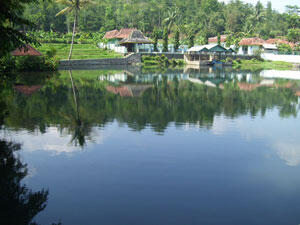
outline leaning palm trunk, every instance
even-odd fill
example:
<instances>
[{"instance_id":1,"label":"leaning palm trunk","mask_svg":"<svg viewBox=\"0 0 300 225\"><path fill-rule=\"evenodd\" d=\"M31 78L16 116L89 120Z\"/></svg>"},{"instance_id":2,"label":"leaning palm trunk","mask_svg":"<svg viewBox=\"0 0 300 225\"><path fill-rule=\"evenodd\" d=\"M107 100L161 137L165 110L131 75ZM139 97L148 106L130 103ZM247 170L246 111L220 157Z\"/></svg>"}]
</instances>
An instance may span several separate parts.
<instances>
[{"instance_id":1,"label":"leaning palm trunk","mask_svg":"<svg viewBox=\"0 0 300 225\"><path fill-rule=\"evenodd\" d=\"M75 35L76 29L77 14L77 10L75 10L74 21L73 28L72 39L71 44L70 51L69 55L68 60L70 60L72 56L73 47Z\"/></svg>"},{"instance_id":2,"label":"leaning palm trunk","mask_svg":"<svg viewBox=\"0 0 300 225\"><path fill-rule=\"evenodd\" d=\"M69 73L72 87L73 95L76 108L76 112L77 118L79 113L78 109L78 106L76 92L74 83L72 75L72 71L70 70L69 69Z\"/></svg>"}]
</instances>

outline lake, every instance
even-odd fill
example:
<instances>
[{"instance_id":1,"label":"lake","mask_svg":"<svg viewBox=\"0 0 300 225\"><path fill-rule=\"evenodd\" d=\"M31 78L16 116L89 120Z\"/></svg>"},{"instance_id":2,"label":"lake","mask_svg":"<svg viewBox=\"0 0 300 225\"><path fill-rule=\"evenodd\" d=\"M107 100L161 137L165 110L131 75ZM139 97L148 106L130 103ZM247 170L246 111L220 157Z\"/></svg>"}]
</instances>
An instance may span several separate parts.
<instances>
[{"instance_id":1,"label":"lake","mask_svg":"<svg viewBox=\"0 0 300 225\"><path fill-rule=\"evenodd\" d=\"M28 218L26 212L32 212L33 221L41 224L86 225L100 224L107 225L185 225L231 225L235 224L252 225L300 225L300 124L299 115L300 71L239 71L228 68L177 69L125 68L117 67L92 70L59 71L54 74L17 74L2 78L0 86L0 127L1 148L6 149L0 155L2 175L2 205L8 208L1 213L11 222L13 217ZM14 200L22 185L32 193L19 194L19 201ZM30 210L20 207L29 202ZM23 166L20 174L20 162ZM8 209L17 210L12 213Z\"/></svg>"}]
</instances>

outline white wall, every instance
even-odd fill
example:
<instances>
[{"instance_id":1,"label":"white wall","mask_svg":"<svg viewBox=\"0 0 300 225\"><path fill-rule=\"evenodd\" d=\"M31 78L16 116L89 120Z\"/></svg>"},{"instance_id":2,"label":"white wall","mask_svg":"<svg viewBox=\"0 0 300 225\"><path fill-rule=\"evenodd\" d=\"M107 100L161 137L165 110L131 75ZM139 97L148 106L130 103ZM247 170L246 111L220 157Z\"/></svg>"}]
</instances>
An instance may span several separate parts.
<instances>
[{"instance_id":1,"label":"white wall","mask_svg":"<svg viewBox=\"0 0 300 225\"><path fill-rule=\"evenodd\" d=\"M100 42L99 47L104 49L105 48L115 51L115 52L124 54L127 53L127 48L123 46L119 46L115 44L109 43L111 44L107 44L101 43Z\"/></svg>"},{"instance_id":2,"label":"white wall","mask_svg":"<svg viewBox=\"0 0 300 225\"><path fill-rule=\"evenodd\" d=\"M300 55L280 55L269 53L265 53L261 55L263 59L267 60L276 61L281 61L293 63L299 63L300 65Z\"/></svg>"},{"instance_id":3,"label":"white wall","mask_svg":"<svg viewBox=\"0 0 300 225\"><path fill-rule=\"evenodd\" d=\"M261 48L258 46L247 46L248 48L248 54L244 54L243 47L244 46L240 46L238 50L238 54L241 55L254 55L256 51L257 51Z\"/></svg>"}]
</instances>

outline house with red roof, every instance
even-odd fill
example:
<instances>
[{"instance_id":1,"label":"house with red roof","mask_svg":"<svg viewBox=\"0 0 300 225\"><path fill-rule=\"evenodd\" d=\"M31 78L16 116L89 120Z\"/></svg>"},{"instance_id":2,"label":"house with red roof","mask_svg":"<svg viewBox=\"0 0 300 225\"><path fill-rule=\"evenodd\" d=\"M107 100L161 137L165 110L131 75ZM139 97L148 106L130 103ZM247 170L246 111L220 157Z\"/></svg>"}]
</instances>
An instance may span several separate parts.
<instances>
[{"instance_id":1,"label":"house with red roof","mask_svg":"<svg viewBox=\"0 0 300 225\"><path fill-rule=\"evenodd\" d=\"M245 55L255 55L256 53L257 52L262 49L265 42L263 39L257 37L254 37L250 38L243 38L239 43L240 49L239 47L238 54Z\"/></svg>"},{"instance_id":2,"label":"house with red roof","mask_svg":"<svg viewBox=\"0 0 300 225\"><path fill-rule=\"evenodd\" d=\"M26 44L20 48L15 49L11 54L14 56L42 56L42 54L37 50L30 45L28 44Z\"/></svg>"},{"instance_id":3,"label":"house with red roof","mask_svg":"<svg viewBox=\"0 0 300 225\"><path fill-rule=\"evenodd\" d=\"M227 35L220 35L220 45L224 47L226 47L226 43ZM218 36L214 36L216 37L212 37L208 38L208 43L211 44L218 44Z\"/></svg>"},{"instance_id":4,"label":"house with red roof","mask_svg":"<svg viewBox=\"0 0 300 225\"><path fill-rule=\"evenodd\" d=\"M153 42L149 39L143 35L143 33L135 28L123 28L120 30L118 30L107 31L103 38L108 40L107 44L102 43L101 42L100 47L108 48L117 52L123 53L132 52L137 52L148 44L152 44Z\"/></svg>"}]
</instances>

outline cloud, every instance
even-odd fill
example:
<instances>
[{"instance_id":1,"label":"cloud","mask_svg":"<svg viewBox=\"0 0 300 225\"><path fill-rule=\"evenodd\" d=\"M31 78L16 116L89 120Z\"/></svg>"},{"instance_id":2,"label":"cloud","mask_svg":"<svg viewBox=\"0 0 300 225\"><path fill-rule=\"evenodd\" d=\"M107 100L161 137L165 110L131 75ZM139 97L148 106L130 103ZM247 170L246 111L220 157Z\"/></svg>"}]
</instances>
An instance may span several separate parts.
<instances>
[{"instance_id":1,"label":"cloud","mask_svg":"<svg viewBox=\"0 0 300 225\"><path fill-rule=\"evenodd\" d=\"M285 161L287 165L292 167L297 166L300 164L300 143L290 143L281 142L274 144L274 148L277 149L277 153L280 158Z\"/></svg>"},{"instance_id":2,"label":"cloud","mask_svg":"<svg viewBox=\"0 0 300 225\"><path fill-rule=\"evenodd\" d=\"M75 146L70 143L71 138L72 138L70 134L61 133L57 127L51 127L47 129L46 133L42 134L38 131L33 134L28 132L24 130L20 131L11 131L13 130L0 131L0 136L5 138L5 139L13 141L22 144L22 150L28 152L43 151L47 151L53 155L64 154L71 154L82 151L82 148L79 146ZM92 132L93 140L87 140L87 146L89 147L96 144L102 144L104 139L108 134L104 134L102 130L94 128Z\"/></svg>"}]
</instances>

